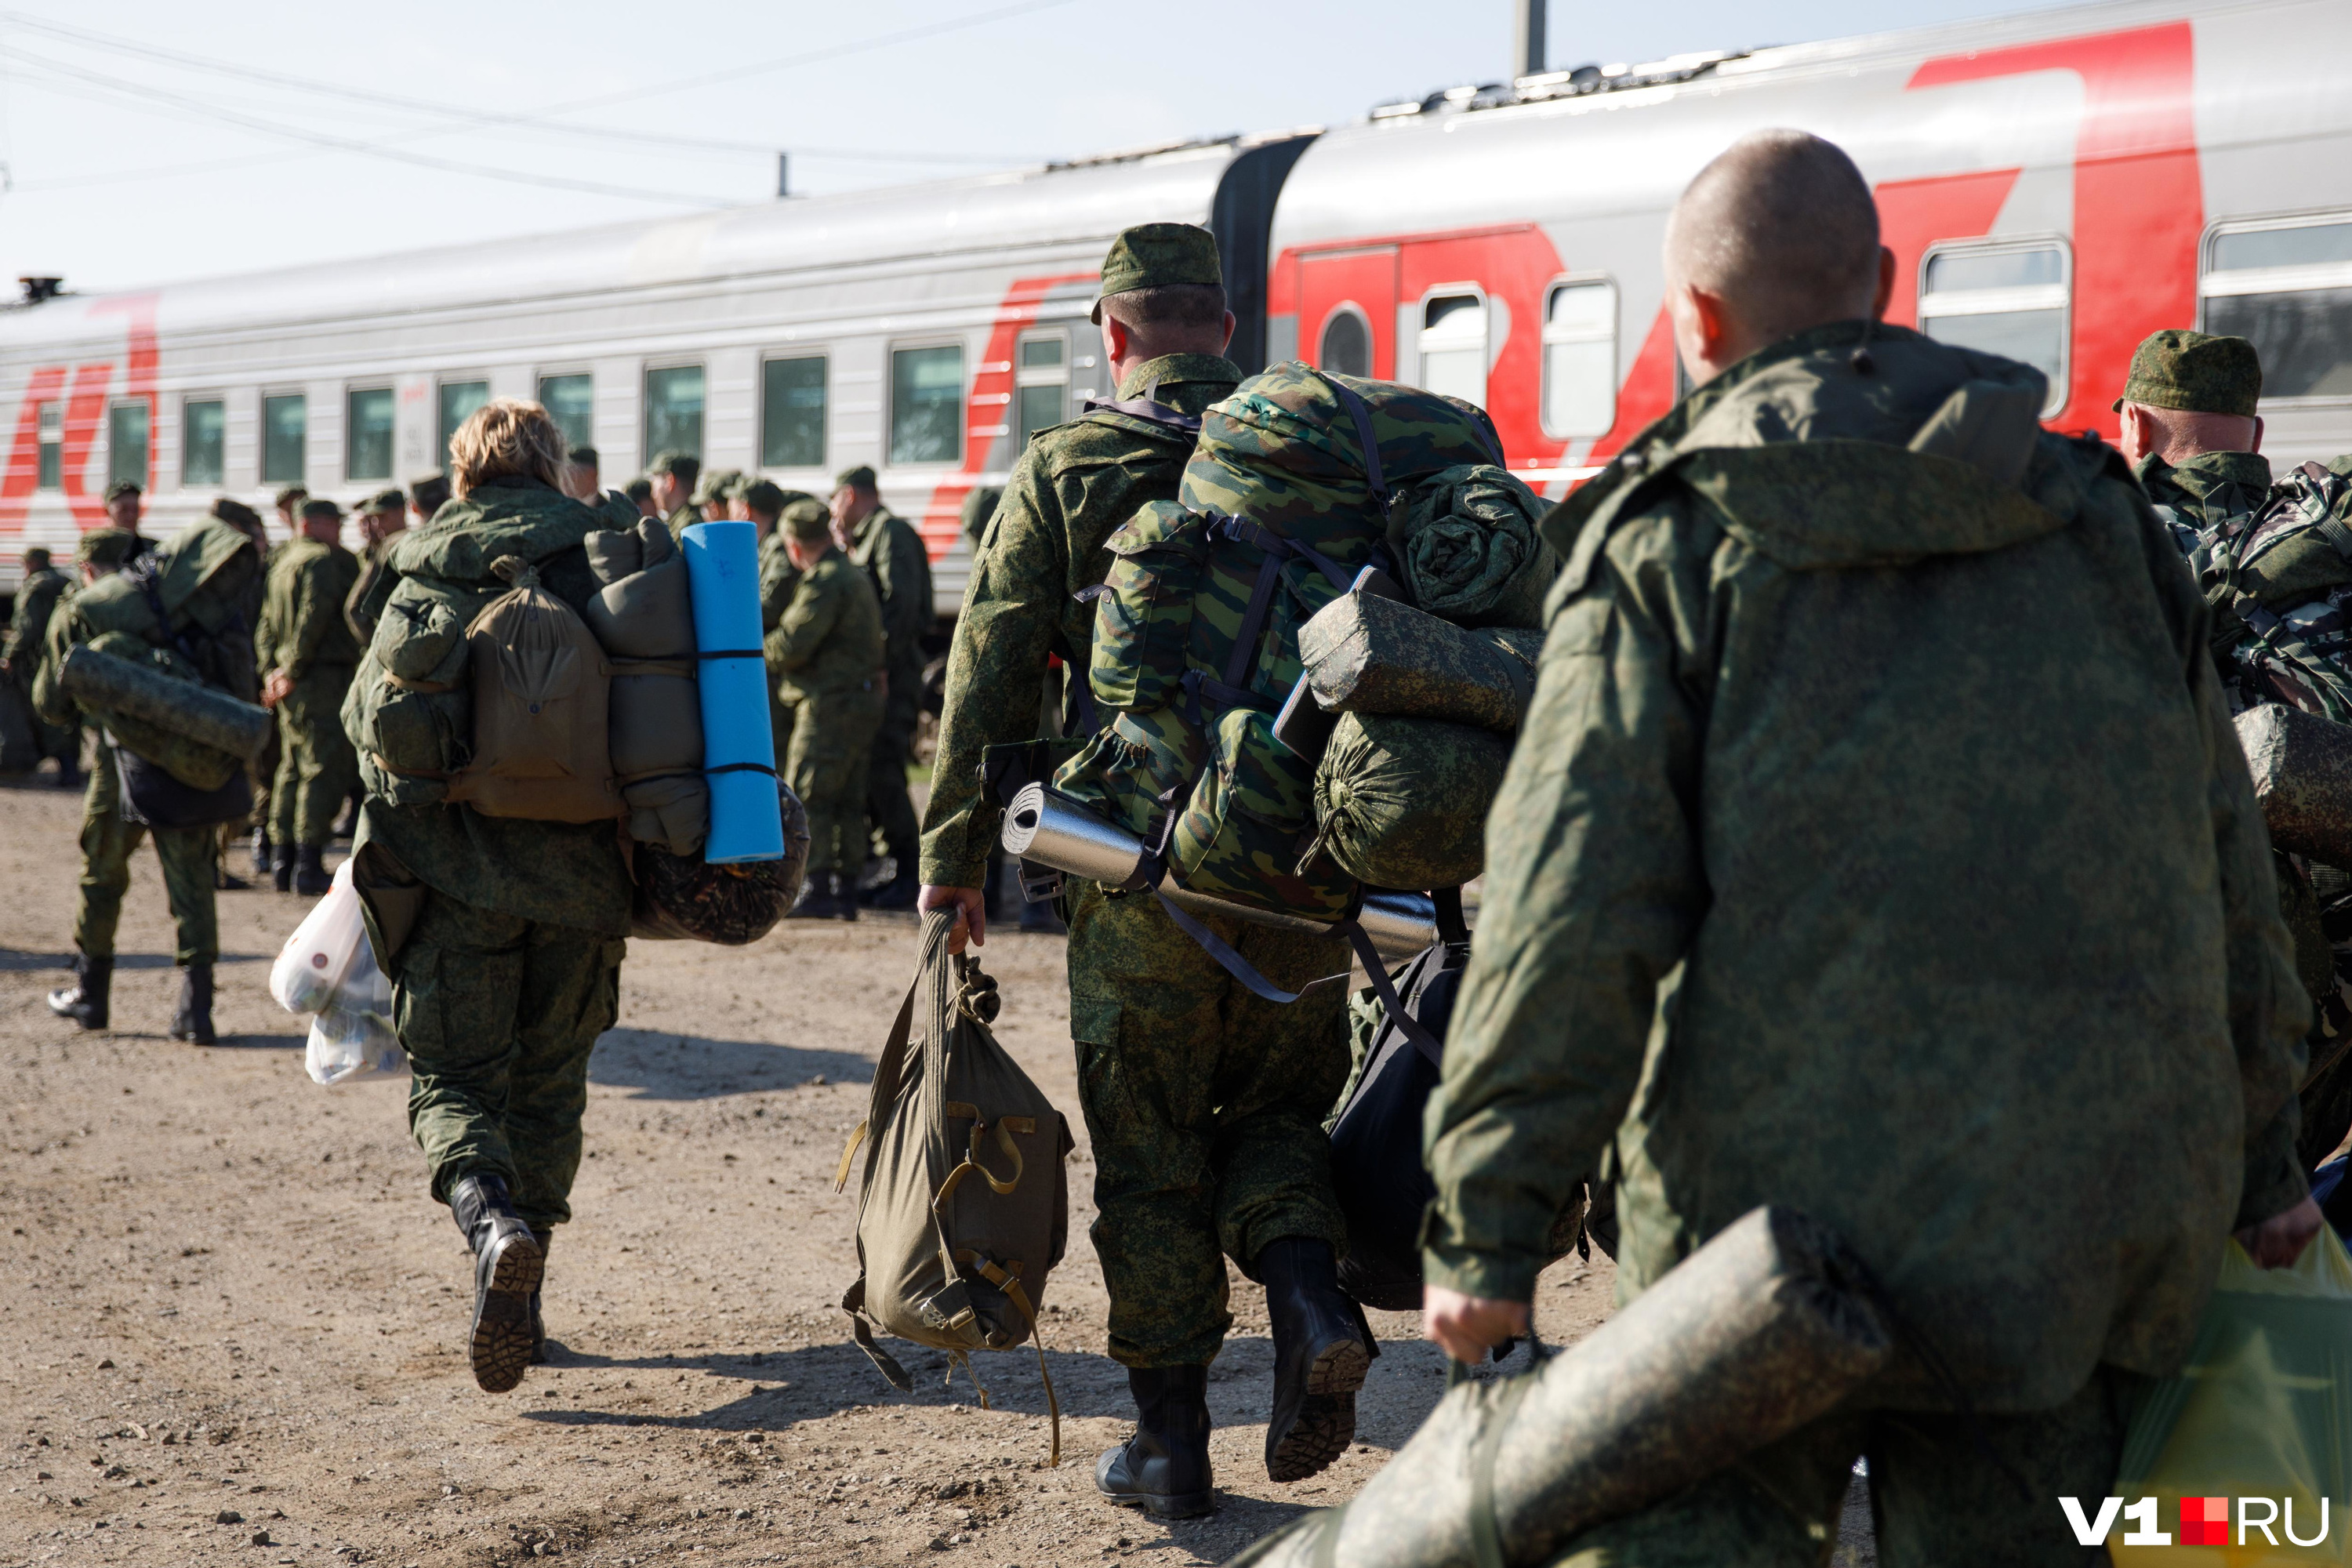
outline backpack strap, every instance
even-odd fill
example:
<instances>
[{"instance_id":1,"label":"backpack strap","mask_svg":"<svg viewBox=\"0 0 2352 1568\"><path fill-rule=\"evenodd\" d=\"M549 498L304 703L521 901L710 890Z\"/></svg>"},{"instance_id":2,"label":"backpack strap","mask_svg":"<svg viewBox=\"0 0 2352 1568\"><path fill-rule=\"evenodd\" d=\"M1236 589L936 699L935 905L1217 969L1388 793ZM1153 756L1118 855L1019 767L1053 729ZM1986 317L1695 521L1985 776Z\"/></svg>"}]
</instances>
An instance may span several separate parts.
<instances>
[{"instance_id":1,"label":"backpack strap","mask_svg":"<svg viewBox=\"0 0 2352 1568\"><path fill-rule=\"evenodd\" d=\"M1459 886L1434 889L1431 893L1439 941L1449 946L1467 943L1471 939L1465 916L1461 889Z\"/></svg>"},{"instance_id":2,"label":"backpack strap","mask_svg":"<svg viewBox=\"0 0 2352 1568\"><path fill-rule=\"evenodd\" d=\"M1390 509L1391 497L1384 477L1379 448L1367 405L1354 390L1329 374L1317 372L1331 387L1353 421L1363 454L1367 483L1373 505L1384 519Z\"/></svg>"},{"instance_id":3,"label":"backpack strap","mask_svg":"<svg viewBox=\"0 0 2352 1568\"><path fill-rule=\"evenodd\" d=\"M1124 415L1161 427L1190 439L1197 438L1203 423L1199 416L1187 415L1157 400L1160 381L1156 378L1148 384L1142 398L1128 400L1085 399L1080 406L1082 415L1103 411Z\"/></svg>"}]
</instances>

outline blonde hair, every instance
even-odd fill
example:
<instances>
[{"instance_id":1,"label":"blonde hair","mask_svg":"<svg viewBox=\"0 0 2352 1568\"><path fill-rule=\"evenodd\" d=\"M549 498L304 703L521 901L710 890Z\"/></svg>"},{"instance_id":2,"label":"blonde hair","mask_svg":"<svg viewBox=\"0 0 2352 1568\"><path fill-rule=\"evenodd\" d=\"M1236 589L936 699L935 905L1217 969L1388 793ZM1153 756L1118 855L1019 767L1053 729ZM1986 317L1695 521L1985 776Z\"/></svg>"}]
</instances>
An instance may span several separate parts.
<instances>
[{"instance_id":1,"label":"blonde hair","mask_svg":"<svg viewBox=\"0 0 2352 1568\"><path fill-rule=\"evenodd\" d=\"M560 489L559 479L567 459L568 445L565 436L540 404L523 399L500 398L490 401L467 418L450 438L448 453L454 495L462 498L486 481L502 476L522 476Z\"/></svg>"}]
</instances>

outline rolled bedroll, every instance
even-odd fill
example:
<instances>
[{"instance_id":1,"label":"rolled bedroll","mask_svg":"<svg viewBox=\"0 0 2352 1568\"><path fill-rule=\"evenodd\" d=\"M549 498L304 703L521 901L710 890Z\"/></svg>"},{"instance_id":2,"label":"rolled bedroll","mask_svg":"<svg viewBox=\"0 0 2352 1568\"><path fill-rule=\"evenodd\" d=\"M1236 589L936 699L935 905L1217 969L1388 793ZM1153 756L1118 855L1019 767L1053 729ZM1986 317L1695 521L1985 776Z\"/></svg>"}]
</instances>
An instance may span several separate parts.
<instances>
[{"instance_id":1,"label":"rolled bedroll","mask_svg":"<svg viewBox=\"0 0 2352 1568\"><path fill-rule=\"evenodd\" d=\"M1301 626L1297 642L1307 684L1318 704L1328 711L1383 713L1471 725L1507 733L1516 731L1533 692L1541 632L1512 628L1466 629L1393 599L1355 591L1334 600Z\"/></svg>"},{"instance_id":2,"label":"rolled bedroll","mask_svg":"<svg viewBox=\"0 0 2352 1568\"><path fill-rule=\"evenodd\" d=\"M188 679L175 679L151 666L100 650L85 644L70 648L58 670L59 684L86 710L134 721L239 759L250 758L267 742L273 721L268 710Z\"/></svg>"},{"instance_id":3,"label":"rolled bedroll","mask_svg":"<svg viewBox=\"0 0 2352 1568\"><path fill-rule=\"evenodd\" d=\"M2237 714L2234 723L2252 776L2256 798L2274 847L2338 868L2352 868L2352 728L2284 704L2266 704Z\"/></svg>"}]
</instances>

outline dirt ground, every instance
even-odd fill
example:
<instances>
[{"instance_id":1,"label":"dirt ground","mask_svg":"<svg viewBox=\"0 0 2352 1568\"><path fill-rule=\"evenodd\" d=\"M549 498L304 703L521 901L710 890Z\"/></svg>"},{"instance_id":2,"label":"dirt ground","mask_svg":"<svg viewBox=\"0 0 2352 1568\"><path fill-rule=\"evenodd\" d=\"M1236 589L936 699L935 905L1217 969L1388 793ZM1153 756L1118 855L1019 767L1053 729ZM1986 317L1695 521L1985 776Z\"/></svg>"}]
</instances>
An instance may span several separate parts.
<instances>
[{"instance_id":1,"label":"dirt ground","mask_svg":"<svg viewBox=\"0 0 2352 1568\"><path fill-rule=\"evenodd\" d=\"M1324 1476L1287 1488L1267 1482L1261 1460L1272 1366L1261 1292L1234 1275L1235 1330L1211 1376L1219 1513L1172 1526L1108 1506L1091 1489L1092 1460L1129 1430L1124 1373L1103 1354L1106 1297L1089 1245L1091 1159L1075 1094L1060 938L997 934L982 956L1006 997L997 1033L1072 1121L1072 1251L1050 1282L1043 1339L1063 1411L1061 1467L1049 1469L1045 1398L1029 1350L976 1357L992 1407L936 1355L900 1345L918 1388L896 1394L852 1344L837 1298L854 1275L853 1196L832 1192L833 1172L913 962L911 919L790 926L747 950L634 942L624 974L621 1023L596 1046L575 1216L551 1248L545 1315L559 1349L510 1395L479 1394L465 1368L469 1262L404 1131L404 1079L317 1088L302 1071L302 1027L267 996L267 965L308 904L262 890L221 895L220 1046L205 1050L164 1038L176 982L159 876L142 851L124 915L111 1034L79 1033L42 1005L69 956L79 795L30 786L0 793L0 1049L7 1077L0 1201L6 1286L0 1296L0 1563L504 1565L540 1556L621 1567L664 1563L856 1565L937 1561L1040 1568L1137 1555L1167 1565L1217 1563L1301 1510L1344 1501L1410 1436L1441 1393L1442 1362L1405 1315L1372 1313L1382 1348L1363 1393L1357 1447ZM1537 1302L1542 1337L1573 1342L1605 1316L1613 1275L1601 1256L1551 1270Z\"/></svg>"}]
</instances>

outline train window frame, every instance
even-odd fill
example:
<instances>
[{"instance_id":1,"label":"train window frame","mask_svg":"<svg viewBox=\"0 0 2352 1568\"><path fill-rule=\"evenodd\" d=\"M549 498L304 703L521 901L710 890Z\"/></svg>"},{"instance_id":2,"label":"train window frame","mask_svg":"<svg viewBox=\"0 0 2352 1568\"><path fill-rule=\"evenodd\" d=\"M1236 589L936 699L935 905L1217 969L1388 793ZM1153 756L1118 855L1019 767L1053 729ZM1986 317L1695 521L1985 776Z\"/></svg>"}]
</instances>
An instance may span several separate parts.
<instances>
[{"instance_id":1,"label":"train window frame","mask_svg":"<svg viewBox=\"0 0 2352 1568\"><path fill-rule=\"evenodd\" d=\"M1547 281L1540 293L1540 311L1538 323L1538 426L1547 438L1556 440L1599 439L1616 427L1618 404L1622 390L1621 383L1623 288L1612 274L1598 271L1562 272ZM1608 419L1596 430L1572 430L1554 425L1551 418L1552 346L1605 342L1609 349ZM1555 330L1550 322L1555 298L1568 288L1589 289L1601 286L1610 289L1611 318L1605 337Z\"/></svg>"},{"instance_id":2,"label":"train window frame","mask_svg":"<svg viewBox=\"0 0 2352 1568\"><path fill-rule=\"evenodd\" d=\"M182 489L226 485L227 397L221 392L184 394L180 400L180 463L179 484ZM197 449L195 425L190 411L206 405L218 411L209 444L212 460L210 473L197 473L189 461Z\"/></svg>"},{"instance_id":3,"label":"train window frame","mask_svg":"<svg viewBox=\"0 0 2352 1568\"><path fill-rule=\"evenodd\" d=\"M306 390L291 390L273 393L265 391L260 397L258 427L257 437L258 476L261 485L307 484L309 454L308 400ZM301 430L296 440L295 461L291 471L274 467L272 406L292 403L301 405Z\"/></svg>"},{"instance_id":4,"label":"train window frame","mask_svg":"<svg viewBox=\"0 0 2352 1568\"><path fill-rule=\"evenodd\" d=\"M592 368L574 364L539 368L533 372L532 382L535 398L562 428L562 420L549 401L547 391L550 382L575 380L586 381L588 387L587 423L585 431L575 440L568 430L566 436L568 447L593 447L595 443L595 377Z\"/></svg>"},{"instance_id":5,"label":"train window frame","mask_svg":"<svg viewBox=\"0 0 2352 1568\"><path fill-rule=\"evenodd\" d=\"M67 401L62 397L38 400L35 409L37 448L36 489L54 492L62 489L62 450Z\"/></svg>"},{"instance_id":6,"label":"train window frame","mask_svg":"<svg viewBox=\"0 0 2352 1568\"><path fill-rule=\"evenodd\" d=\"M761 469L824 469L831 450L831 424L834 408L831 377L833 353L828 347L811 350L780 350L762 353L760 361L759 413L760 466ZM817 447L815 457L808 462L793 462L772 458L770 418L774 392L770 384L771 365L815 362L820 367L816 382L820 395L817 422Z\"/></svg>"},{"instance_id":7,"label":"train window frame","mask_svg":"<svg viewBox=\"0 0 2352 1568\"><path fill-rule=\"evenodd\" d=\"M2210 224L2200 237L2198 254L2196 323L2200 331L2212 331L2210 301L2218 298L2241 298L2260 294L2311 293L2337 289L2352 291L2352 261L2263 268L2219 268L2213 265L2216 249L2223 239L2242 234L2290 231L2295 229L2352 226L2352 210L2330 208L2225 219ZM2327 409L2352 405L2352 391L2287 395L2275 393L2272 365L2266 363L2261 405L2284 409ZM2254 286L2266 279L2272 287Z\"/></svg>"},{"instance_id":8,"label":"train window frame","mask_svg":"<svg viewBox=\"0 0 2352 1568\"><path fill-rule=\"evenodd\" d=\"M651 393L655 376L691 369L702 376L701 405L697 416L698 437L692 457L700 464L709 432L711 375L707 362L696 357L649 362L642 365L638 380L640 405L639 433L646 464L662 451L671 449L667 444L656 444L653 438L654 399Z\"/></svg>"},{"instance_id":9,"label":"train window frame","mask_svg":"<svg viewBox=\"0 0 2352 1568\"><path fill-rule=\"evenodd\" d=\"M2073 350L2074 259L2069 237L2048 233L1938 240L1925 247L1917 262L1915 317L1919 332L1933 339L1929 320L1968 316L2017 313L2054 308L2060 315L2056 372L2049 376L2046 398L2039 416L2047 420L2061 412L2070 400ZM1946 291L1954 297L1977 296L1973 309L1932 310L1928 282L1935 261L1947 257L2012 255L2054 249L2060 259L2061 278L2059 283L1997 289Z\"/></svg>"},{"instance_id":10,"label":"train window frame","mask_svg":"<svg viewBox=\"0 0 2352 1568\"><path fill-rule=\"evenodd\" d=\"M344 395L344 479L351 482L385 482L392 479L397 458L398 401L396 389L389 383L370 383L346 385ZM383 427L383 456L381 472L361 473L357 462L358 399L379 395L386 400L387 422Z\"/></svg>"},{"instance_id":11,"label":"train window frame","mask_svg":"<svg viewBox=\"0 0 2352 1568\"><path fill-rule=\"evenodd\" d=\"M890 342L887 347L884 451L887 467L929 469L953 469L961 464L969 448L971 384L968 373L971 363L969 343L961 337L931 337ZM946 458L900 458L898 368L899 355L943 349L953 351L957 356L957 370L954 424L955 441L953 449Z\"/></svg>"},{"instance_id":12,"label":"train window frame","mask_svg":"<svg viewBox=\"0 0 2352 1568\"><path fill-rule=\"evenodd\" d=\"M487 372L443 374L436 378L434 406L437 444L436 459L441 472L446 475L452 471L448 447L456 432L472 414L495 398L493 377ZM457 388L478 387L481 392L481 401L453 422L448 417L449 395Z\"/></svg>"},{"instance_id":13,"label":"train window frame","mask_svg":"<svg viewBox=\"0 0 2352 1568\"><path fill-rule=\"evenodd\" d=\"M144 395L110 400L107 407L108 468L109 486L125 479L145 489L151 487L155 419L152 398ZM125 468L124 416L135 409L142 416L139 437L139 461L134 468Z\"/></svg>"},{"instance_id":14,"label":"train window frame","mask_svg":"<svg viewBox=\"0 0 2352 1568\"><path fill-rule=\"evenodd\" d=\"M1026 329L1016 336L1013 358L1013 401L1007 411L1009 432L1019 437L1014 454L1025 448L1029 435L1066 423L1071 416L1072 389L1071 378L1075 366L1071 333L1063 326ZM1026 391L1051 387L1059 393L1056 416L1045 424L1032 426L1028 422ZM1049 343L1059 345L1059 363L1035 366L1026 363L1029 345Z\"/></svg>"},{"instance_id":15,"label":"train window frame","mask_svg":"<svg viewBox=\"0 0 2352 1568\"><path fill-rule=\"evenodd\" d=\"M1415 384L1426 391L1441 391L1428 385L1429 335L1435 330L1427 321L1431 307L1442 300L1474 299L1478 316L1479 396L1464 399L1482 409L1486 408L1495 363L1495 310L1493 299L1482 284L1467 279L1437 285L1425 290L1415 306L1414 351ZM1464 349L1447 347L1442 340L1436 353L1461 353ZM1440 395L1461 396L1459 390Z\"/></svg>"},{"instance_id":16,"label":"train window frame","mask_svg":"<svg viewBox=\"0 0 2352 1568\"><path fill-rule=\"evenodd\" d=\"M1370 313L1361 304L1352 299L1343 298L1328 310L1318 327L1315 339L1315 368L1342 374L1358 374L1370 379L1377 366L1377 341ZM1365 363L1361 372L1333 368L1328 363L1328 350L1332 328L1343 316L1352 318L1363 334Z\"/></svg>"}]
</instances>

